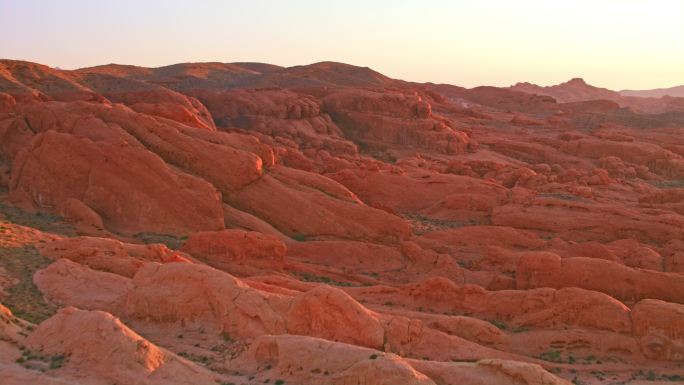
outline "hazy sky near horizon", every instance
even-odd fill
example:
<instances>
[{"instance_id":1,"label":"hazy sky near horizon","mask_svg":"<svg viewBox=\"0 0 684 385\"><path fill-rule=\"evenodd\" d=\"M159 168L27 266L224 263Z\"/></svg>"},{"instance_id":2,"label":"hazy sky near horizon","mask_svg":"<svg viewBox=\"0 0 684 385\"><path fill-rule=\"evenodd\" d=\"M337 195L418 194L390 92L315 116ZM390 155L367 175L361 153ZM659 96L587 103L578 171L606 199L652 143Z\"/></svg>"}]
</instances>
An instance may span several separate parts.
<instances>
[{"instance_id":1,"label":"hazy sky near horizon","mask_svg":"<svg viewBox=\"0 0 684 385\"><path fill-rule=\"evenodd\" d=\"M413 0L347 0L343 1L313 0L185 0L59 0L0 0L0 58L28 60L67 69L111 63L159 66L182 62L217 61L221 62L254 61L289 66L329 60L370 67L388 76L412 81L449 83L469 87L480 85L508 86L519 81L527 81L543 85L557 84L573 77L583 77L588 83L613 89L647 89L684 84L684 0Z\"/></svg>"}]
</instances>

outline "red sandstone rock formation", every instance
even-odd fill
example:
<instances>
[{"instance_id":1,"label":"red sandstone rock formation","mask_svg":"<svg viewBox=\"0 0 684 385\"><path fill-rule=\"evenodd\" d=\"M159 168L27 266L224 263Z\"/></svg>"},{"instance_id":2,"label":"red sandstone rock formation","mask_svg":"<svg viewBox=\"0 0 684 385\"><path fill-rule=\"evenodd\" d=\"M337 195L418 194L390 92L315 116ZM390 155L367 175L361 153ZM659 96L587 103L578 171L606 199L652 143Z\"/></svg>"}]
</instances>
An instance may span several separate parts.
<instances>
[{"instance_id":1,"label":"red sandstone rock formation","mask_svg":"<svg viewBox=\"0 0 684 385\"><path fill-rule=\"evenodd\" d=\"M109 229L129 234L149 232L180 234L195 230L215 230L223 227L222 213L219 194L212 185L201 179L172 169L157 156L134 146L118 145L96 142L70 135L49 131L37 136L26 150L16 157L11 182L11 199L31 209L54 210L62 203L71 198L77 199L107 218L105 225Z\"/></svg>"},{"instance_id":2,"label":"red sandstone rock formation","mask_svg":"<svg viewBox=\"0 0 684 385\"><path fill-rule=\"evenodd\" d=\"M211 382L219 378L207 370L149 342L108 313L95 311L85 311L70 307L66 307L40 325L29 337L26 342L29 348L43 354L65 357L65 364L60 370L62 377L79 379L85 373L98 379L117 383L138 384L163 384L171 381L178 384L194 384L200 381ZM93 339L97 339L97 343L93 344Z\"/></svg>"},{"instance_id":3,"label":"red sandstone rock formation","mask_svg":"<svg viewBox=\"0 0 684 385\"><path fill-rule=\"evenodd\" d=\"M286 68L257 63L193 63L154 68L113 65L63 71L32 63L0 60L0 302L0 378L9 384L165 384L169 383L382 384L594 384L681 380L684 288L684 131L681 100L626 97L576 81L547 89L522 84L509 89L409 83L390 79L370 69L329 62Z\"/></svg>"},{"instance_id":4,"label":"red sandstone rock formation","mask_svg":"<svg viewBox=\"0 0 684 385\"><path fill-rule=\"evenodd\" d=\"M634 302L647 298L660 299L672 302L684 303L684 275L673 273L665 273L641 269L632 268L610 261L595 258L577 257L560 259L561 257L552 253L532 253L523 256L519 259L516 275L516 288L521 289L544 287L562 288L567 287L580 287L591 290L602 292L622 300Z\"/></svg>"}]
</instances>

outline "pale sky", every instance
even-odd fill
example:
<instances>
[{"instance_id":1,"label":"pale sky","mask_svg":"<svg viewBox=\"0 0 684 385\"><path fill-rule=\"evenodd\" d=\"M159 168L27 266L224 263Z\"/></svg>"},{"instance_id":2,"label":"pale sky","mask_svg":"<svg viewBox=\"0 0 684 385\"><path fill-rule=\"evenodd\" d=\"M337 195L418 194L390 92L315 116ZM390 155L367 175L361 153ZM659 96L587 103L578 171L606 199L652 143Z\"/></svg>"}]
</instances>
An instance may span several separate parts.
<instances>
[{"instance_id":1,"label":"pale sky","mask_svg":"<svg viewBox=\"0 0 684 385\"><path fill-rule=\"evenodd\" d=\"M528 81L542 85L556 84L574 77L582 77L591 84L618 90L623 88L646 89L684 84L684 0L413 0L339 0L194 0L0 0L0 58L28 60L67 69L110 63L159 66L182 62L217 61L221 62L254 61L288 66L329 60L370 67L388 76L412 81L449 83L469 87L480 85L507 86L519 81Z\"/></svg>"}]
</instances>

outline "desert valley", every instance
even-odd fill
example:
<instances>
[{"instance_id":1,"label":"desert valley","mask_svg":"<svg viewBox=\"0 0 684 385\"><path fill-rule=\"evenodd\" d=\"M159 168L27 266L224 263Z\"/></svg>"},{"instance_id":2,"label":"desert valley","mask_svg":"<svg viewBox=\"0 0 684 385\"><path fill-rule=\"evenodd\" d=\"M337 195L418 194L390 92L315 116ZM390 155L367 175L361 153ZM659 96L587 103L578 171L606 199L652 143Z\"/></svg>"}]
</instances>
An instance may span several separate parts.
<instances>
[{"instance_id":1,"label":"desert valley","mask_svg":"<svg viewBox=\"0 0 684 385\"><path fill-rule=\"evenodd\" d=\"M0 383L67 385L267 384L286 385L466 385L657 384L684 383L684 98L653 93L642 96L595 87L578 78L548 88L522 82L510 87L463 87L396 80L368 68L332 62L290 67L256 63L187 63L155 68L111 64L68 71L26 61L1 60L0 71Z\"/></svg>"}]
</instances>

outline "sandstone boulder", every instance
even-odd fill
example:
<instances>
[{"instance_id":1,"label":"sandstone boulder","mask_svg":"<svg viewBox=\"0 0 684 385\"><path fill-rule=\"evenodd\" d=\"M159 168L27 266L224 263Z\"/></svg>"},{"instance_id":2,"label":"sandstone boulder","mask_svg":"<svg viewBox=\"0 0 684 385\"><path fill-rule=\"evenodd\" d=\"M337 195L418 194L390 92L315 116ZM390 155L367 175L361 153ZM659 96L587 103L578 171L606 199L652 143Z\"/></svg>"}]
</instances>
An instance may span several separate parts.
<instances>
[{"instance_id":1,"label":"sandstone boulder","mask_svg":"<svg viewBox=\"0 0 684 385\"><path fill-rule=\"evenodd\" d=\"M476 316L483 319L498 320L518 326L549 326L572 325L624 333L629 333L632 327L628 308L620 302L602 293L576 288L566 288L558 290L548 288L538 289L489 291L475 285L458 285L447 279L439 277L434 277L416 283L394 288L383 286L364 288L350 288L346 289L355 299L378 304L386 303L435 312Z\"/></svg>"},{"instance_id":2,"label":"sandstone boulder","mask_svg":"<svg viewBox=\"0 0 684 385\"><path fill-rule=\"evenodd\" d=\"M246 265L252 267L276 268L282 265L287 247L279 237L250 231L228 229L216 232L200 232L192 234L183 245L181 250L218 269L229 272L234 271L237 265Z\"/></svg>"},{"instance_id":3,"label":"sandstone boulder","mask_svg":"<svg viewBox=\"0 0 684 385\"><path fill-rule=\"evenodd\" d=\"M345 90L323 97L322 110L330 114L332 118L344 131L347 136L355 141L426 148L444 153L455 154L461 154L468 151L470 141L467 134L454 128L445 120L440 120L432 116L430 104L419 96L387 91L381 92L373 90Z\"/></svg>"},{"instance_id":4,"label":"sandstone boulder","mask_svg":"<svg viewBox=\"0 0 684 385\"><path fill-rule=\"evenodd\" d=\"M281 336L259 336L247 351L231 364L232 368L242 373L252 373L260 383L264 379L277 378L288 382L313 385L322 382L333 385L341 385L355 383L361 383L383 385L399 384L414 385L424 385L435 384L432 380L414 369L402 358L392 354L387 354L371 349L311 337L285 335Z\"/></svg>"},{"instance_id":5,"label":"sandstone boulder","mask_svg":"<svg viewBox=\"0 0 684 385\"><path fill-rule=\"evenodd\" d=\"M340 199L327 194L316 186L308 185L290 177L284 177L277 175L267 175L242 189L225 197L231 206L259 217L290 237L298 238L319 237L375 241L380 242L396 242L408 237L410 230L407 222L384 211L351 201L347 198Z\"/></svg>"},{"instance_id":6,"label":"sandstone boulder","mask_svg":"<svg viewBox=\"0 0 684 385\"><path fill-rule=\"evenodd\" d=\"M378 349L382 347L384 340L384 329L379 320L377 315L367 309L341 290L327 286L321 285L294 298L292 303L286 315L286 321L288 332L292 334L306 335L341 342Z\"/></svg>"},{"instance_id":7,"label":"sandstone boulder","mask_svg":"<svg viewBox=\"0 0 684 385\"><path fill-rule=\"evenodd\" d=\"M506 385L510 384L533 385L568 385L572 383L548 372L539 365L515 361L494 359L488 359L470 363L452 363L429 361L411 360L410 362L413 367L429 376L439 384L456 384L465 383L475 385Z\"/></svg>"},{"instance_id":8,"label":"sandstone boulder","mask_svg":"<svg viewBox=\"0 0 684 385\"><path fill-rule=\"evenodd\" d=\"M93 270L68 259L60 259L47 267L36 272L33 279L38 289L50 299L60 304L69 305L91 310L103 310L114 313L119 307L124 296L132 286L131 280L116 274Z\"/></svg>"},{"instance_id":9,"label":"sandstone boulder","mask_svg":"<svg viewBox=\"0 0 684 385\"><path fill-rule=\"evenodd\" d=\"M185 254L171 250L163 244L152 244L142 245L125 243L109 238L87 237L62 238L61 239L41 244L37 247L42 255L55 260L65 258L95 270L114 273L131 279L139 269L148 262L168 263L173 262L191 262Z\"/></svg>"},{"instance_id":10,"label":"sandstone boulder","mask_svg":"<svg viewBox=\"0 0 684 385\"><path fill-rule=\"evenodd\" d=\"M577 257L561 259L558 255L551 253L531 253L521 257L518 264L516 279L516 287L521 290L543 287L561 288L568 287L577 287L602 292L619 299L635 302L647 298L661 299L666 301L684 303L684 276L674 273L666 273L627 267L619 263L598 259Z\"/></svg>"},{"instance_id":11,"label":"sandstone boulder","mask_svg":"<svg viewBox=\"0 0 684 385\"><path fill-rule=\"evenodd\" d=\"M77 379L84 375L108 381L112 383L124 383L133 385L164 384L171 382L178 384L195 384L199 382L213 383L218 377L205 369L153 344L136 333L110 314L105 312L80 310L73 307L68 307L59 311L56 315L40 324L27 340L27 346L44 354L66 356L64 367L60 369L62 376Z\"/></svg>"},{"instance_id":12,"label":"sandstone boulder","mask_svg":"<svg viewBox=\"0 0 684 385\"><path fill-rule=\"evenodd\" d=\"M210 184L193 176L179 172L171 168L155 155L138 147L95 142L70 135L49 131L36 137L33 141L31 147L21 154L14 163L10 191L11 198L30 208L55 211L58 205L72 198L78 199L100 215L108 229L128 234L143 232L153 232L165 234L180 234L201 230L217 230L223 228L223 217L220 195Z\"/></svg>"},{"instance_id":13,"label":"sandstone boulder","mask_svg":"<svg viewBox=\"0 0 684 385\"><path fill-rule=\"evenodd\" d=\"M684 362L684 305L649 299L640 300L633 308L632 315L635 336L640 339L642 351L645 356L654 359Z\"/></svg>"},{"instance_id":14,"label":"sandstone boulder","mask_svg":"<svg viewBox=\"0 0 684 385\"><path fill-rule=\"evenodd\" d=\"M281 314L288 303L289 298L255 290L228 274L205 265L187 264L149 264L138 271L131 282L133 286L124 299L123 314L127 319L165 324L191 330L210 330L218 334L224 332L231 336L252 337L264 334L279 334L285 332L285 322Z\"/></svg>"}]
</instances>

